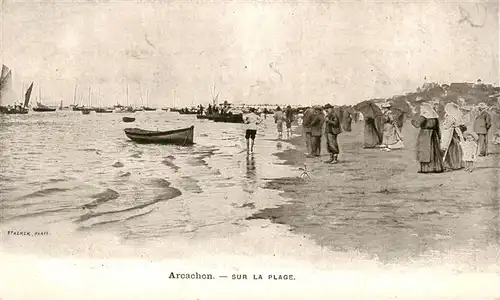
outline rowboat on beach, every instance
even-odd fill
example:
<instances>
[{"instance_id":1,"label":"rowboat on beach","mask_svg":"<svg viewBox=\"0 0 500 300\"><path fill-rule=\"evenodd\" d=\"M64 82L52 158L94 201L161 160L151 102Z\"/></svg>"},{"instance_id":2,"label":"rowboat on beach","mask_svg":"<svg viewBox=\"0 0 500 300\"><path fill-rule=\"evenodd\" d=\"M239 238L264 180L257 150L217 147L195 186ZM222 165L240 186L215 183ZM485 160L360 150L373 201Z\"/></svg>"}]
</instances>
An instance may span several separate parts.
<instances>
[{"instance_id":1,"label":"rowboat on beach","mask_svg":"<svg viewBox=\"0 0 500 300\"><path fill-rule=\"evenodd\" d=\"M122 118L123 122L134 122L135 120L135 118L131 117L124 117Z\"/></svg>"},{"instance_id":2,"label":"rowboat on beach","mask_svg":"<svg viewBox=\"0 0 500 300\"><path fill-rule=\"evenodd\" d=\"M136 142L141 143L171 144L180 145L192 145L194 137L194 126L190 126L192 127L186 128L167 131L153 131L145 130L137 128L125 128L124 130L127 137Z\"/></svg>"}]
</instances>

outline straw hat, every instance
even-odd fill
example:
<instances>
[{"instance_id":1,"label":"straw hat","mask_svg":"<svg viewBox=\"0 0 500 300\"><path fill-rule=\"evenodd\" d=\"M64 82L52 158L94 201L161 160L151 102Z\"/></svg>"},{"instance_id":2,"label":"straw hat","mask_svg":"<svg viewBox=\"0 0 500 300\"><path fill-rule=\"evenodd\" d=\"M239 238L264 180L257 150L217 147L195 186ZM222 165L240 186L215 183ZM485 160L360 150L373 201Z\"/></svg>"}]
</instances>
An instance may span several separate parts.
<instances>
[{"instance_id":1,"label":"straw hat","mask_svg":"<svg viewBox=\"0 0 500 300\"><path fill-rule=\"evenodd\" d=\"M330 104L328 103L322 107L325 109L333 108L334 107Z\"/></svg>"},{"instance_id":2,"label":"straw hat","mask_svg":"<svg viewBox=\"0 0 500 300\"><path fill-rule=\"evenodd\" d=\"M385 103L384 103L380 106L383 108L390 108L391 107L391 103L387 102Z\"/></svg>"},{"instance_id":3,"label":"straw hat","mask_svg":"<svg viewBox=\"0 0 500 300\"><path fill-rule=\"evenodd\" d=\"M467 138L467 136L472 136L475 141L477 141L479 139L478 135L474 132L472 132L466 131L463 135L464 138Z\"/></svg>"},{"instance_id":4,"label":"straw hat","mask_svg":"<svg viewBox=\"0 0 500 300\"><path fill-rule=\"evenodd\" d=\"M477 107L481 109L485 109L489 107L483 102L481 102Z\"/></svg>"}]
</instances>

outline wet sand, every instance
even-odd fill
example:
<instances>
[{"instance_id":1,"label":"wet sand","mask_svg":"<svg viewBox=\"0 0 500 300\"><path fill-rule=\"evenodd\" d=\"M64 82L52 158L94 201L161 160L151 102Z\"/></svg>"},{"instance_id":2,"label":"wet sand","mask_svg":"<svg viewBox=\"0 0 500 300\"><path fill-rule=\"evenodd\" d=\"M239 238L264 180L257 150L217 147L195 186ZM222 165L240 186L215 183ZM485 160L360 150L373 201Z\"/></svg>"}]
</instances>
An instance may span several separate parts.
<instances>
[{"instance_id":1,"label":"wet sand","mask_svg":"<svg viewBox=\"0 0 500 300\"><path fill-rule=\"evenodd\" d=\"M363 149L363 123L353 124L353 132L343 132L339 137L340 152L339 163L335 165L322 163L328 158L323 142L322 159L305 157L305 145L301 137L291 140L297 149L277 154L286 164L301 167L306 166L310 178L289 177L271 180L265 187L282 191L281 195L289 199L289 203L261 210L247 219L268 219L275 223L288 225L294 233L308 236L318 244L334 251L358 251L386 264L402 264L415 261L431 266L435 264L437 260L460 265L460 269L478 270L499 269L498 255L500 234L499 217L499 153L493 149L493 154L479 160L473 173L461 170L437 174L418 174L418 164L415 158L415 144L418 131L407 123L404 128L405 149L386 152L376 149Z\"/></svg>"}]
</instances>

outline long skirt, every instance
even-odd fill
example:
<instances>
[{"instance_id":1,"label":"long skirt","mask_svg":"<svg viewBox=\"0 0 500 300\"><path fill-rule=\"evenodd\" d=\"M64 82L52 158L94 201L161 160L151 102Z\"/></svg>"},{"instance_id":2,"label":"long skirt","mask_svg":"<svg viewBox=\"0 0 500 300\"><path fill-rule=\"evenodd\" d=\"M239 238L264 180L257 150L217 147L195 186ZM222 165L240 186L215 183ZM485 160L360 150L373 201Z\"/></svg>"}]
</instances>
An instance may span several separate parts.
<instances>
[{"instance_id":1,"label":"long skirt","mask_svg":"<svg viewBox=\"0 0 500 300\"><path fill-rule=\"evenodd\" d=\"M337 138L337 134L330 133L326 133L327 143L327 148L329 153L332 154L339 154L339 148Z\"/></svg>"},{"instance_id":2,"label":"long skirt","mask_svg":"<svg viewBox=\"0 0 500 300\"><path fill-rule=\"evenodd\" d=\"M346 120L344 127L344 131L347 132L351 132L351 126L352 120Z\"/></svg>"},{"instance_id":3,"label":"long skirt","mask_svg":"<svg viewBox=\"0 0 500 300\"><path fill-rule=\"evenodd\" d=\"M442 153L440 148L440 144L436 133L434 132L431 137L430 142L430 162L420 162L420 169L419 173L442 173L444 170L442 159Z\"/></svg>"},{"instance_id":4,"label":"long skirt","mask_svg":"<svg viewBox=\"0 0 500 300\"><path fill-rule=\"evenodd\" d=\"M463 152L459 142L458 133L454 132L444 160L444 165L445 169L449 169L456 170L464 168L462 160Z\"/></svg>"},{"instance_id":5,"label":"long skirt","mask_svg":"<svg viewBox=\"0 0 500 300\"><path fill-rule=\"evenodd\" d=\"M369 122L365 122L364 131L364 147L367 148L373 148L379 145L380 143L381 142L374 124Z\"/></svg>"}]
</instances>

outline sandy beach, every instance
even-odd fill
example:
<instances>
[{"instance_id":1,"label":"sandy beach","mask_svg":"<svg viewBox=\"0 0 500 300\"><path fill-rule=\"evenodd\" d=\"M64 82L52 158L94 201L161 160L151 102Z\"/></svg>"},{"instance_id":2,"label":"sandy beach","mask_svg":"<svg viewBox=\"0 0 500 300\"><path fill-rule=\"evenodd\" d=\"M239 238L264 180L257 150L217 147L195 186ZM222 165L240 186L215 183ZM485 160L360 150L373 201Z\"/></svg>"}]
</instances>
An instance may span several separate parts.
<instances>
[{"instance_id":1,"label":"sandy beach","mask_svg":"<svg viewBox=\"0 0 500 300\"><path fill-rule=\"evenodd\" d=\"M248 219L268 219L275 223L289 225L293 232L310 237L318 244L337 251L360 251L381 262L388 264L403 264L417 261L423 265L450 264L462 270L498 270L499 230L499 152L490 146L491 155L478 160L475 172L471 173L461 170L437 174L418 174L418 164L415 158L415 142L418 131L408 123L404 125L405 149L386 152L376 149L363 149L363 123L354 124L352 132L344 132L339 137L340 150L339 163L335 165L322 163L328 156L323 142L322 158L305 158L305 144L302 137L296 137L291 141L297 148L277 154L285 163L299 168L305 165L310 178L291 177L272 180L267 184L267 188L283 191L282 196L289 199L288 204L262 210Z\"/></svg>"}]
</instances>

